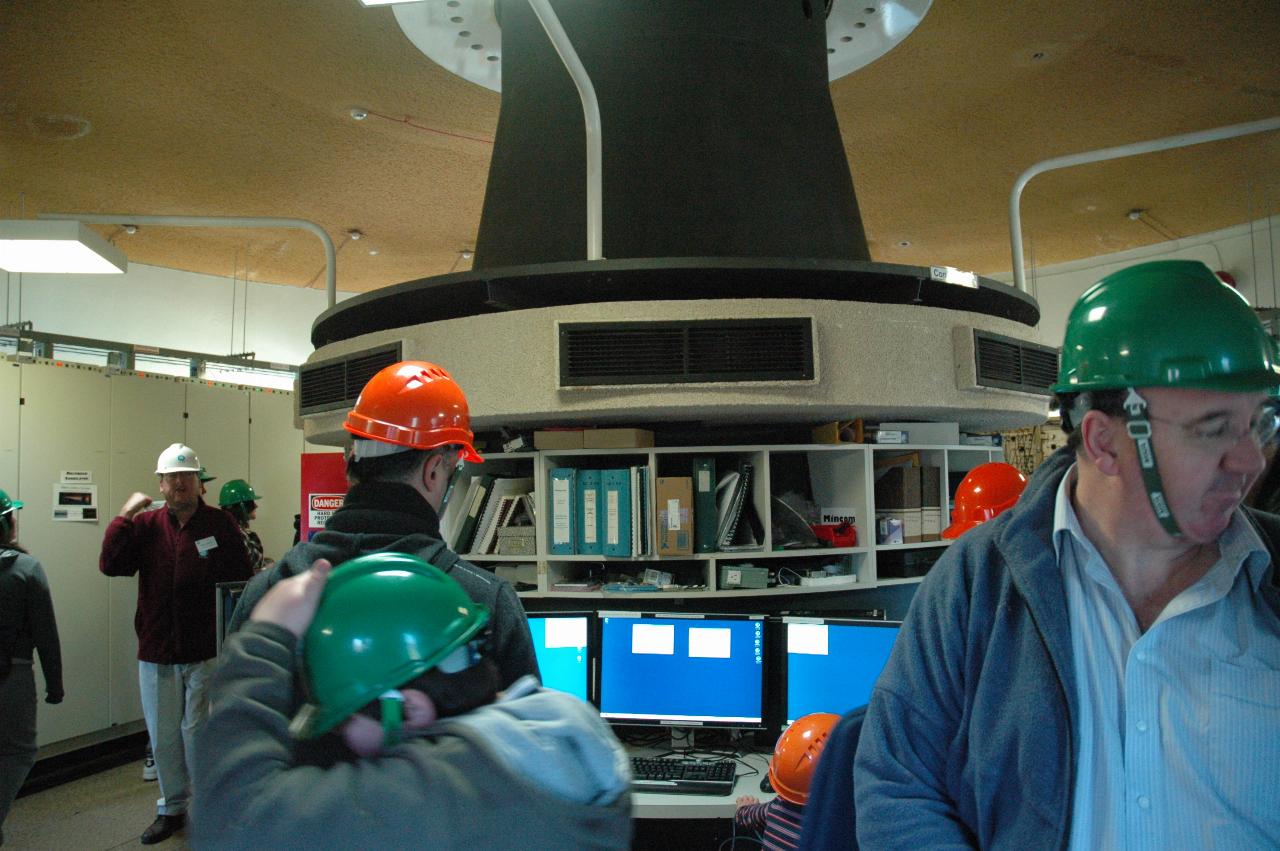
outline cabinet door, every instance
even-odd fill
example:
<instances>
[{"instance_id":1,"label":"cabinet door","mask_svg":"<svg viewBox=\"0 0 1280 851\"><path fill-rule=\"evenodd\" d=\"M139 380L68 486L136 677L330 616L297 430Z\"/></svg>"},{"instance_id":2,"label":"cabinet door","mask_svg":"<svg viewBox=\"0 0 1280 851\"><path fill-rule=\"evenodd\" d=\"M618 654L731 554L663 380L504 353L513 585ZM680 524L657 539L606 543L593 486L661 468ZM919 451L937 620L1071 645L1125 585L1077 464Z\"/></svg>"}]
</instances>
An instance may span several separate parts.
<instances>
[{"instance_id":1,"label":"cabinet door","mask_svg":"<svg viewBox=\"0 0 1280 851\"><path fill-rule=\"evenodd\" d=\"M263 495L258 502L257 518L251 526L263 541L265 555L277 559L292 545L294 531L293 520L300 502L300 458L303 447L302 431L294 426L294 399L291 393L252 392L249 396L250 425L249 430L249 480L256 492Z\"/></svg>"},{"instance_id":2,"label":"cabinet door","mask_svg":"<svg viewBox=\"0 0 1280 851\"><path fill-rule=\"evenodd\" d=\"M96 569L105 522L53 521L53 493L62 471L87 471L99 490L99 509L104 513L115 513L102 502L109 489L109 428L100 413L109 409L110 382L101 370L41 363L21 366L21 459L18 490L26 505L20 516L20 540L41 562L49 579L60 635L66 700L56 708L39 701L38 740L42 745L109 727L109 686L110 654L107 579ZM38 663L36 669L38 695L44 695L44 684Z\"/></svg>"},{"instance_id":3,"label":"cabinet door","mask_svg":"<svg viewBox=\"0 0 1280 851\"><path fill-rule=\"evenodd\" d=\"M20 388L21 364L0 362L0 488L6 491L12 498L22 498L18 492L18 468L20 429Z\"/></svg>"},{"instance_id":4,"label":"cabinet door","mask_svg":"<svg viewBox=\"0 0 1280 851\"><path fill-rule=\"evenodd\" d=\"M206 502L217 506L219 489L230 479L249 479L249 391L244 388L191 382L186 385L186 442L196 453L202 464L217 480L209 483L209 489L204 498Z\"/></svg>"},{"instance_id":5,"label":"cabinet door","mask_svg":"<svg viewBox=\"0 0 1280 851\"><path fill-rule=\"evenodd\" d=\"M168 445L183 440L184 428L183 411L186 381L161 375L138 375L122 374L110 377L110 487L100 494L103 529L132 493L141 491L161 500L155 468L158 456ZM110 712L112 725L142 719L142 713L137 684L137 639L134 624L137 596L137 578L108 579L110 679Z\"/></svg>"}]
</instances>

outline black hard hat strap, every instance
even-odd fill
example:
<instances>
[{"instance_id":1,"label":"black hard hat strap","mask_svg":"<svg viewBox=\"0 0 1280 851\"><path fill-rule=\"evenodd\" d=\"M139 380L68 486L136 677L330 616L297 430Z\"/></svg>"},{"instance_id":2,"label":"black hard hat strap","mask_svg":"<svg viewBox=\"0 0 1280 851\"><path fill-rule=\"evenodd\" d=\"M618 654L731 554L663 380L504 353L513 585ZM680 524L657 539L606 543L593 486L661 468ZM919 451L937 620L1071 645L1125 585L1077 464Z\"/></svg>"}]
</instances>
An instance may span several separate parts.
<instances>
[{"instance_id":1,"label":"black hard hat strap","mask_svg":"<svg viewBox=\"0 0 1280 851\"><path fill-rule=\"evenodd\" d=\"M1159 471L1153 443L1151 438L1152 430L1145 399L1132 386L1126 395L1123 405L1126 412L1127 432L1136 445L1142 478L1152 508L1158 521L1167 533L1175 537L1181 536L1181 531L1168 505Z\"/></svg>"}]
</instances>

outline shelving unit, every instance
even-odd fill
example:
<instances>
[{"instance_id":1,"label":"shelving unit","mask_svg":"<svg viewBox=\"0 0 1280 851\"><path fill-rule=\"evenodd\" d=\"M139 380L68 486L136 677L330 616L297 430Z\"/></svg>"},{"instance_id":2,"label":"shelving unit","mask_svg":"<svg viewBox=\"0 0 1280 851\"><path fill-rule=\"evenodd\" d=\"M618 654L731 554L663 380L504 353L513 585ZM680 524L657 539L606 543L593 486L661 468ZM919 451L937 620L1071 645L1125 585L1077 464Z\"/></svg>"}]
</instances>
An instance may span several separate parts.
<instances>
[{"instance_id":1,"label":"shelving unit","mask_svg":"<svg viewBox=\"0 0 1280 851\"><path fill-rule=\"evenodd\" d=\"M939 497L944 528L950 515L949 482L981 463L1004 459L1001 447L855 444L807 445L752 445L563 450L488 454L484 466L469 465L459 474L462 478L483 473L534 478L537 521L537 551L532 556L462 555L477 565L505 565L506 576L513 571L537 589L520 592L523 597L540 598L553 597L585 600L732 597L817 594L916 583L922 577L895 575L893 563L898 554L943 549L950 541L874 545L876 459L918 452L921 463L941 468ZM693 456L714 456L718 472L743 459L754 464L751 498L764 530L763 546L760 550L656 556L653 523L653 486L659 476L690 476ZM553 467L613 468L646 466L650 480L648 534L651 554L629 558L550 553L548 478ZM774 550L770 498L802 469L808 470L807 486L818 506L846 509L856 517L858 544L852 547ZM784 585L762 589L727 589L718 587L719 567L749 564L770 568L771 574L792 565L806 570L829 563L853 576L854 582L810 586ZM670 572L686 588L676 591L560 590L557 585L584 581L592 565L603 565L605 570L639 576L648 567Z\"/></svg>"}]
</instances>

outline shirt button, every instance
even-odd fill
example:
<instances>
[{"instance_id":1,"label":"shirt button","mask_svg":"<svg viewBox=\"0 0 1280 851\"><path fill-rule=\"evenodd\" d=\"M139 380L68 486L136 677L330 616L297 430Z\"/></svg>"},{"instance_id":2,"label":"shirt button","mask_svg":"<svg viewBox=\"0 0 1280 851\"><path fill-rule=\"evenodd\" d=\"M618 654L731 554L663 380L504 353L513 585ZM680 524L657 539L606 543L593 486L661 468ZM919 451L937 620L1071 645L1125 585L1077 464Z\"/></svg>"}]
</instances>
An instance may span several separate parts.
<instances>
[{"instance_id":1,"label":"shirt button","mask_svg":"<svg viewBox=\"0 0 1280 851\"><path fill-rule=\"evenodd\" d=\"M1136 654L1137 661L1144 662L1147 660L1147 654L1141 651Z\"/></svg>"},{"instance_id":2,"label":"shirt button","mask_svg":"<svg viewBox=\"0 0 1280 851\"><path fill-rule=\"evenodd\" d=\"M1142 795L1137 798L1137 802L1140 808L1145 810L1150 808L1150 800L1148 796Z\"/></svg>"},{"instance_id":3,"label":"shirt button","mask_svg":"<svg viewBox=\"0 0 1280 851\"><path fill-rule=\"evenodd\" d=\"M1141 720L1136 723L1136 727L1139 732L1145 732L1148 730L1148 726L1147 722Z\"/></svg>"}]
</instances>

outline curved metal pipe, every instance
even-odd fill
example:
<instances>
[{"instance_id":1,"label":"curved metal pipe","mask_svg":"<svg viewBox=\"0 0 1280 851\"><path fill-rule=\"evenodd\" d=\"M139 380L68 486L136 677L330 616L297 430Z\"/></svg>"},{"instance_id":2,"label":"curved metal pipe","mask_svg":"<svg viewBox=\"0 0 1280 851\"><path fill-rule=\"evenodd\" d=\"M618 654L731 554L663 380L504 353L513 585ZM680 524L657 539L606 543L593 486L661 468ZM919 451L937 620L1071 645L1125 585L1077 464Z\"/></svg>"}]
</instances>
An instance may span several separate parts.
<instances>
[{"instance_id":1,"label":"curved metal pipe","mask_svg":"<svg viewBox=\"0 0 1280 851\"><path fill-rule=\"evenodd\" d=\"M188 227L257 228L264 229L273 228L306 230L319 238L324 245L326 264L326 288L328 307L333 307L336 302L336 251L332 240L324 229L312 221L293 218L197 216L177 215L79 214L45 213L37 215L39 219L61 220L75 220L89 224L145 225Z\"/></svg>"},{"instance_id":2,"label":"curved metal pipe","mask_svg":"<svg viewBox=\"0 0 1280 851\"><path fill-rule=\"evenodd\" d=\"M1023 292L1027 292L1024 269L1020 211L1020 198L1023 190L1030 179L1045 172L1073 166L1188 146L1280 129L1280 117L1267 119L1085 152L1048 159L1035 164L1023 172L1014 183L1009 202L1011 242L1014 284Z\"/></svg>"},{"instance_id":3,"label":"curved metal pipe","mask_svg":"<svg viewBox=\"0 0 1280 851\"><path fill-rule=\"evenodd\" d=\"M587 260L603 260L602 245L602 134L599 107L594 87L587 72L548 0L529 0L530 6L543 27L574 82L582 101L586 136L587 193Z\"/></svg>"}]
</instances>

